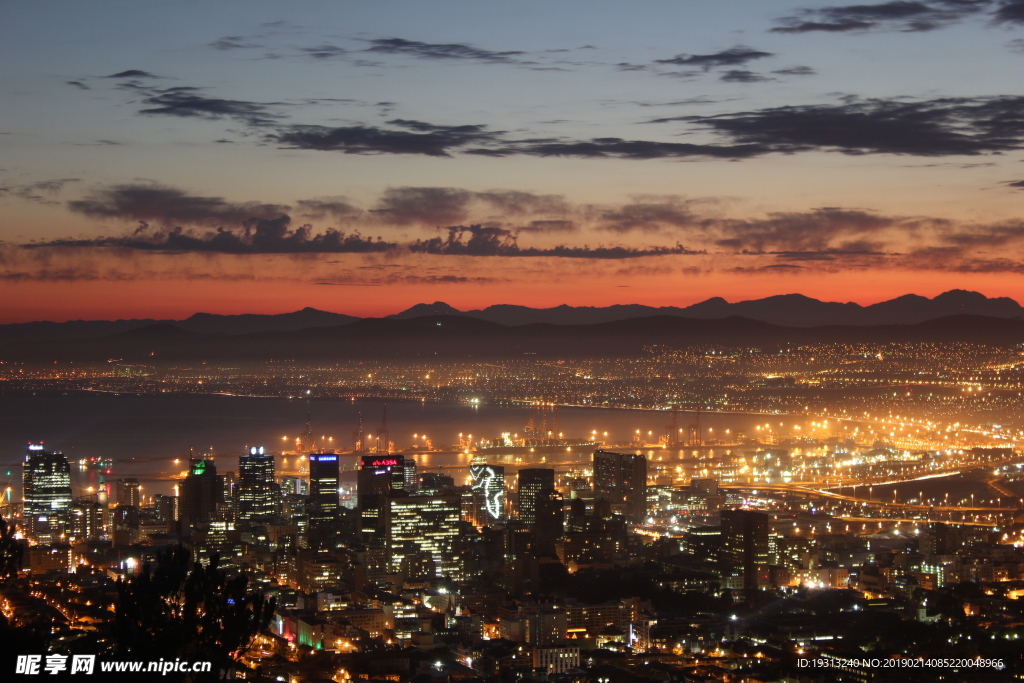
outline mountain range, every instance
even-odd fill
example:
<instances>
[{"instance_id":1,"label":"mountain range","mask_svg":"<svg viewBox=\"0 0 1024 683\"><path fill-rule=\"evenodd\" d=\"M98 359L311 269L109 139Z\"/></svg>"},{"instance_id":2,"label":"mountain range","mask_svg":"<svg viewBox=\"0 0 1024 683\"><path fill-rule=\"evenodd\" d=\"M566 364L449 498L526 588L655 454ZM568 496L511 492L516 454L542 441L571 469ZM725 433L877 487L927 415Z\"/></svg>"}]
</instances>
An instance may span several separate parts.
<instances>
[{"instance_id":1,"label":"mountain range","mask_svg":"<svg viewBox=\"0 0 1024 683\"><path fill-rule=\"evenodd\" d=\"M1024 320L959 314L914 324L899 325L787 327L737 316L707 320L662 315L591 324L561 325L542 323L509 326L466 316L433 316L360 319L341 325L284 331L262 331L243 334L197 333L163 322L102 337L74 339L26 340L0 343L0 362L99 362L112 359L135 363L227 361L231 362L380 360L395 359L430 361L446 359L473 360L629 358L687 346L735 346L780 349L789 346L820 343L866 344L961 342L1007 346L1024 344Z\"/></svg>"},{"instance_id":2,"label":"mountain range","mask_svg":"<svg viewBox=\"0 0 1024 683\"><path fill-rule=\"evenodd\" d=\"M419 304L390 317L409 318L427 315L462 315L507 325L522 325L536 323L567 324L590 324L653 316L668 316L710 320L738 316L772 324L797 327L810 327L828 325L884 325L913 324L947 316L965 314L1004 318L1024 318L1024 308L1011 298L989 298L977 292L952 290L931 298L910 294L868 306L851 303L825 302L799 294L791 294L731 303L720 297L715 297L687 307L654 307L636 304L601 307L575 307L564 305L543 309L512 305L493 305L481 310L460 311L442 302Z\"/></svg>"},{"instance_id":3,"label":"mountain range","mask_svg":"<svg viewBox=\"0 0 1024 683\"><path fill-rule=\"evenodd\" d=\"M711 320L740 316L751 320L789 327L907 325L954 315L975 315L1007 319L1024 318L1024 308L1010 297L989 298L977 292L952 290L931 298L910 294L868 306L851 303L825 302L798 294L782 295L733 303L717 297L686 307L654 307L636 304L589 307L560 306L541 309L515 305L493 305L483 309L462 311L442 302L418 304L385 318L403 320L429 316L462 316L508 326L544 323L556 325L589 325L656 316ZM284 332L351 324L361 318L309 308L294 312L272 315L251 314L231 315L197 313L183 320L140 319L105 321L36 322L0 325L0 345L21 340L65 340L104 337L157 325L172 326L180 330L200 334L241 335L264 332Z\"/></svg>"}]
</instances>

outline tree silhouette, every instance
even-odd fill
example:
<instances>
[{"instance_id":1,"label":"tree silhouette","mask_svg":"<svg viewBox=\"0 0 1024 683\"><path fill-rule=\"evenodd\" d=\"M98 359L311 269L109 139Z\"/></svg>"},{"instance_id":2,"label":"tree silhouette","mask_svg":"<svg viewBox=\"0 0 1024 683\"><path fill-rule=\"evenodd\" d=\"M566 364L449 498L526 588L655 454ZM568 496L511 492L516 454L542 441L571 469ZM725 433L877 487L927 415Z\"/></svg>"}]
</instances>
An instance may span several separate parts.
<instances>
[{"instance_id":1,"label":"tree silhouette","mask_svg":"<svg viewBox=\"0 0 1024 683\"><path fill-rule=\"evenodd\" d=\"M15 578L21 567L24 550L24 546L15 536L16 526L0 517L0 588Z\"/></svg>"},{"instance_id":2,"label":"tree silhouette","mask_svg":"<svg viewBox=\"0 0 1024 683\"><path fill-rule=\"evenodd\" d=\"M20 654L38 652L45 649L50 626L34 620L24 624L16 613L13 619L8 619L4 613L0 611L0 666L6 671L12 671L15 655ZM4 591L5 597L24 593L24 589L17 581L18 573L21 568L24 552L24 542L15 537L16 526L0 517L0 588Z\"/></svg>"},{"instance_id":3,"label":"tree silhouette","mask_svg":"<svg viewBox=\"0 0 1024 683\"><path fill-rule=\"evenodd\" d=\"M128 580L119 580L117 584L118 598L115 620L116 646L120 653L150 660L161 658L212 662L212 672L206 675L207 680L216 679L245 653L255 635L267 627L274 611L275 603L258 592L248 592L248 578L243 574L230 578L218 568L219 560L215 554L206 565L193 561L189 550L180 544L158 553L155 568L146 563L139 574ZM193 680L204 678L198 674Z\"/></svg>"}]
</instances>

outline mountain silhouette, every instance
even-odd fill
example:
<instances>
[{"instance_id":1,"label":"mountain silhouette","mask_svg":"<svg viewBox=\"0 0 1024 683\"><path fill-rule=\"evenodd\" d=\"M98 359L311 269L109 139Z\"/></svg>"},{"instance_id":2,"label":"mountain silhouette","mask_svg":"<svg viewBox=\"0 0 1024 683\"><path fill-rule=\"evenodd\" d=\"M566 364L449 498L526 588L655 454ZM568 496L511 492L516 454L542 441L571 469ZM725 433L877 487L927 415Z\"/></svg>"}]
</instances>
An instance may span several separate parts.
<instances>
[{"instance_id":1,"label":"mountain silhouette","mask_svg":"<svg viewBox=\"0 0 1024 683\"><path fill-rule=\"evenodd\" d=\"M962 290L952 290L931 298L911 294L868 306L851 303L825 302L799 294L788 294L732 303L718 296L687 307L654 307L636 304L601 307L576 307L565 305L541 309L515 305L493 305L481 310L460 311L443 302L421 304L389 317L406 318L427 315L465 315L505 325L522 325L534 323L569 324L590 324L661 315L701 319L722 319L734 315L785 326L806 327L826 325L886 325L911 324L947 316L963 314L1007 318L1024 317L1024 308L1011 298L988 298L980 293Z\"/></svg>"},{"instance_id":2,"label":"mountain silhouette","mask_svg":"<svg viewBox=\"0 0 1024 683\"><path fill-rule=\"evenodd\" d=\"M146 319L103 321L36 322L0 325L0 347L19 341L46 341L94 339L157 325L169 325L185 331L206 335L230 335L267 334L351 325L370 320L410 320L441 316L476 319L508 327L538 324L559 325L591 325L656 317L683 318L691 320L722 320L733 317L788 327L909 325L956 315L967 315L1006 319L1024 318L1024 308L1011 298L990 298L973 291L952 290L931 298L910 294L867 306L852 303L826 302L799 294L788 294L731 303L719 296L685 307L655 307L637 304L614 305L599 307L559 305L548 309L506 304L493 305L483 309L461 311L444 302L422 303L382 319L367 319L310 308L283 314L251 314L229 315L197 313L183 320L162 320Z\"/></svg>"}]
</instances>

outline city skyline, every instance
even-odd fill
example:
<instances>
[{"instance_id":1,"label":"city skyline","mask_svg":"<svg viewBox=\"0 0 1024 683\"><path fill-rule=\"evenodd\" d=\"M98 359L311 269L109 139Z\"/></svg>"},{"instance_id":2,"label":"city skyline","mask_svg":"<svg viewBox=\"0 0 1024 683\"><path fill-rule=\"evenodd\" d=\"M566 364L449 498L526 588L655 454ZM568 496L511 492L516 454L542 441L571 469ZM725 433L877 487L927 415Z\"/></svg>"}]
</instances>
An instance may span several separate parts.
<instances>
[{"instance_id":1,"label":"city skyline","mask_svg":"<svg viewBox=\"0 0 1024 683\"><path fill-rule=\"evenodd\" d=\"M0 276L8 293L0 322L102 318L180 318L195 313L278 313L308 306L363 316L385 315L425 301L445 301L461 310L505 303L531 306L637 304L686 306L719 295L732 301L796 292L826 300L872 303L911 292L931 297L955 287L1023 299L1020 150L1024 134L1018 79L1024 13L1016 0L859 4L738 2L727 8L684 3L590 4L585 14L567 3L516 8L462 3L340 6L310 1L284 11L268 3L226 4L218 8L86 3L54 13L48 2L14 7L5 27L0 81L10 105L0 137L5 161L0 173Z\"/></svg>"}]
</instances>

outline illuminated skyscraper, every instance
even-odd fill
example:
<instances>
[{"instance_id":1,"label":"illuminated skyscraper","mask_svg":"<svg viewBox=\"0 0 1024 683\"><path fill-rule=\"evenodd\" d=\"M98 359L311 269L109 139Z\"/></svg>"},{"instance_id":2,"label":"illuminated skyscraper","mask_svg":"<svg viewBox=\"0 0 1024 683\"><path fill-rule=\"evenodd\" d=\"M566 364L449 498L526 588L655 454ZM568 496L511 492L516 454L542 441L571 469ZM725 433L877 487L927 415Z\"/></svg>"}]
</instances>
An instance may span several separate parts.
<instances>
[{"instance_id":1,"label":"illuminated skyscraper","mask_svg":"<svg viewBox=\"0 0 1024 683\"><path fill-rule=\"evenodd\" d=\"M260 518L267 518L280 515L280 487L275 481L275 465L274 456L261 447L253 447L247 453L239 458L239 478L235 493L238 503L238 519L248 521Z\"/></svg>"},{"instance_id":2,"label":"illuminated skyscraper","mask_svg":"<svg viewBox=\"0 0 1024 683\"><path fill-rule=\"evenodd\" d=\"M540 497L555 490L555 473L554 469L532 468L518 470L518 514L519 520L529 527L533 527L537 524L538 516L538 504Z\"/></svg>"},{"instance_id":3,"label":"illuminated skyscraper","mask_svg":"<svg viewBox=\"0 0 1024 683\"><path fill-rule=\"evenodd\" d=\"M104 521L105 506L95 500L95 496L89 496L76 499L72 501L69 512L69 522L67 530L67 535L70 541L78 541L82 540L91 541L99 540L105 532Z\"/></svg>"},{"instance_id":4,"label":"illuminated skyscraper","mask_svg":"<svg viewBox=\"0 0 1024 683\"><path fill-rule=\"evenodd\" d=\"M116 503L122 505L129 505L137 507L141 507L141 487L139 481L134 478L120 479L116 483Z\"/></svg>"},{"instance_id":5,"label":"illuminated skyscraper","mask_svg":"<svg viewBox=\"0 0 1024 683\"><path fill-rule=\"evenodd\" d=\"M597 497L607 500L614 506L621 506L625 517L628 521L639 524L645 522L647 507L647 464L645 456L628 453L618 453L596 450L593 457L593 472L594 490Z\"/></svg>"},{"instance_id":6,"label":"illuminated skyscraper","mask_svg":"<svg viewBox=\"0 0 1024 683\"><path fill-rule=\"evenodd\" d=\"M364 542L384 542L386 505L389 494L394 491L404 491L406 486L405 477L405 458L400 455L374 455L361 457L357 478L357 493L360 536Z\"/></svg>"},{"instance_id":7,"label":"illuminated skyscraper","mask_svg":"<svg viewBox=\"0 0 1024 683\"><path fill-rule=\"evenodd\" d=\"M722 541L721 559L725 571L731 572L732 576L742 576L744 590L755 590L768 585L768 568L772 561L772 541L771 518L767 514L749 510L736 510L721 511Z\"/></svg>"},{"instance_id":8,"label":"illuminated skyscraper","mask_svg":"<svg viewBox=\"0 0 1024 683\"><path fill-rule=\"evenodd\" d=\"M218 504L224 501L224 482L223 477L218 476L213 460L202 458L191 458L189 473L180 485L180 499L179 518L181 522L181 532L189 536L191 528L200 523L209 521L215 516Z\"/></svg>"},{"instance_id":9,"label":"illuminated skyscraper","mask_svg":"<svg viewBox=\"0 0 1024 683\"><path fill-rule=\"evenodd\" d=\"M69 461L62 453L45 451L43 444L29 444L24 462L23 483L24 518L29 535L36 538L42 543L58 542L67 529L72 498Z\"/></svg>"},{"instance_id":10,"label":"illuminated skyscraper","mask_svg":"<svg viewBox=\"0 0 1024 683\"><path fill-rule=\"evenodd\" d=\"M432 564L436 576L448 576L455 580L462 579L461 548L459 542L459 526L461 514L461 497L457 495L419 496L406 496L400 494L386 498L385 518L386 538L389 560L392 571L406 571L410 565L423 566L416 556L421 556Z\"/></svg>"},{"instance_id":11,"label":"illuminated skyscraper","mask_svg":"<svg viewBox=\"0 0 1024 683\"><path fill-rule=\"evenodd\" d=\"M474 462L470 466L472 506L472 523L481 527L502 524L506 521L505 504L505 490L504 467L483 463Z\"/></svg>"},{"instance_id":12,"label":"illuminated skyscraper","mask_svg":"<svg viewBox=\"0 0 1024 683\"><path fill-rule=\"evenodd\" d=\"M417 464L415 459L410 457L405 459L404 464L404 490L411 493L416 491L418 487Z\"/></svg>"},{"instance_id":13,"label":"illuminated skyscraper","mask_svg":"<svg viewBox=\"0 0 1024 683\"><path fill-rule=\"evenodd\" d=\"M328 523L337 521L340 498L339 486L340 480L340 466L337 453L309 453L310 493L308 514L310 523L314 524Z\"/></svg>"}]
</instances>

